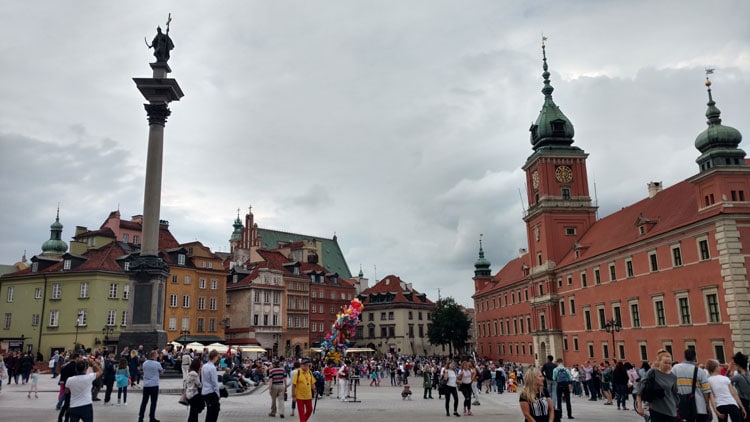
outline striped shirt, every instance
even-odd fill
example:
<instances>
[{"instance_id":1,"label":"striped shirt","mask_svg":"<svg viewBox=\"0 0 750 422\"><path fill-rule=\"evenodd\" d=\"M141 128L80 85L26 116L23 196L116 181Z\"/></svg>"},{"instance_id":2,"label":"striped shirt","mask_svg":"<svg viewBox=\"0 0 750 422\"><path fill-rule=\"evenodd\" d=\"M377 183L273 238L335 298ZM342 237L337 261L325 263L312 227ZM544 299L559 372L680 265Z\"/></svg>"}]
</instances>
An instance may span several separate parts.
<instances>
[{"instance_id":1,"label":"striped shirt","mask_svg":"<svg viewBox=\"0 0 750 422\"><path fill-rule=\"evenodd\" d=\"M268 370L268 375L271 380L273 385L279 385L284 384L286 374L284 369L280 367L275 367Z\"/></svg>"}]
</instances>

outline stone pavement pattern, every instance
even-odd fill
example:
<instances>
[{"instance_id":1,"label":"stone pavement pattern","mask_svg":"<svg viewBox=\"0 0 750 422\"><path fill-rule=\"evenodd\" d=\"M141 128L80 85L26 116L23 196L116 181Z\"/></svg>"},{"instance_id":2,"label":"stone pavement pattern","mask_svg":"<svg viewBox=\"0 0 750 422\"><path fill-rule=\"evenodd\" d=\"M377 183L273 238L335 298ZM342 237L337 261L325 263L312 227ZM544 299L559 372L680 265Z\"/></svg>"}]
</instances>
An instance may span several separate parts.
<instances>
[{"instance_id":1,"label":"stone pavement pattern","mask_svg":"<svg viewBox=\"0 0 750 422\"><path fill-rule=\"evenodd\" d=\"M378 422L396 420L408 417L410 422L424 421L449 420L444 413L444 400L437 400L437 392L433 391L434 400L423 400L422 395L423 391L418 385L413 388L413 399L404 401L400 396L401 388L388 386L373 387L359 386L357 393L361 403L342 402L333 398L319 399L316 412L309 421L351 422L361 420ZM0 400L0 421L56 421L57 380L42 374L39 381L39 399L27 399L28 385L7 385L4 379ZM222 400L219 421L280 420L267 416L270 409L270 398L265 386L260 386L250 394L234 396ZM517 393L491 394L481 394L481 406L473 406L474 416L461 418L483 421L522 421ZM584 398L573 398L573 413L576 421L643 421L634 411L618 411L616 406L604 406L602 401L590 402ZM104 406L102 401L94 403L94 420L121 421L136 420L143 390L130 388L128 394L128 406ZM178 404L179 395L162 393L159 398L156 417L162 422L187 421L187 407ZM178 391L182 380L166 379L161 381L161 387L167 391ZM286 421L298 421L290 416L290 402L286 402ZM113 402L116 402L116 389L113 393ZM459 414L463 398L459 398ZM200 416L201 422L205 417L205 411ZM103 399L103 392L98 396Z\"/></svg>"}]
</instances>

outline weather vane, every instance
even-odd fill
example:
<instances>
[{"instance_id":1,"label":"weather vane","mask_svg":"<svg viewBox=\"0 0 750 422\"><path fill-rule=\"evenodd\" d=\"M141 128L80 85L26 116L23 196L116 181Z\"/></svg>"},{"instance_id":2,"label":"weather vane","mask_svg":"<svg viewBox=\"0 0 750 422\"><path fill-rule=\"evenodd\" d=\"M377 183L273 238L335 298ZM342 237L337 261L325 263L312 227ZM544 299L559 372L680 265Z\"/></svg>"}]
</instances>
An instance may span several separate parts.
<instances>
[{"instance_id":1,"label":"weather vane","mask_svg":"<svg viewBox=\"0 0 750 422\"><path fill-rule=\"evenodd\" d=\"M709 76L710 75L714 73L715 69L716 68L705 68L706 80L706 81L705 85L709 87L711 86L711 82Z\"/></svg>"}]
</instances>

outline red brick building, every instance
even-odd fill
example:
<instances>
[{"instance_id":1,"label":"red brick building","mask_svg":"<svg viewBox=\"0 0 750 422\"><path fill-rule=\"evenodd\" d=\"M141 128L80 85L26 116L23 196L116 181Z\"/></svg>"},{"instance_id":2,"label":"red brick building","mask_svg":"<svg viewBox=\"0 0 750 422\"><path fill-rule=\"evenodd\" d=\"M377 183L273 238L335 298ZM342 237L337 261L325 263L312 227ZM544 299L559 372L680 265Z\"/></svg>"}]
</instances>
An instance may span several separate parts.
<instances>
[{"instance_id":1,"label":"red brick building","mask_svg":"<svg viewBox=\"0 0 750 422\"><path fill-rule=\"evenodd\" d=\"M481 246L475 269L475 307L477 311L477 353L495 359L540 364L548 354L573 362L614 357L635 362L653 359L658 348L672 350L678 360L685 348L695 348L701 361L714 356L724 363L735 351L750 351L750 296L748 292L746 252L750 246L750 165L739 145L742 135L734 128L723 126L708 83L708 128L696 138L698 173L664 190L659 182L649 183L649 196L598 221L588 187L586 161L588 154L573 144L573 125L553 102L545 55L544 60L544 104L539 116L530 129L533 152L524 165L527 179L528 210L524 218L529 246L493 276ZM612 335L608 328L622 327Z\"/></svg>"}]
</instances>

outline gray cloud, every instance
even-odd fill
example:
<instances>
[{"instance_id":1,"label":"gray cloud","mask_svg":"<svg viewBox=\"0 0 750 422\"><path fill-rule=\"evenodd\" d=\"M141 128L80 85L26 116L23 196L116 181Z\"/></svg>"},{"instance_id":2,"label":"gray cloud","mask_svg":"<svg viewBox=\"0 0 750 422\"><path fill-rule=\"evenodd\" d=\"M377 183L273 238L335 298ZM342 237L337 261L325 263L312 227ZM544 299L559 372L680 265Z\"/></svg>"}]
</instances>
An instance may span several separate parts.
<instances>
[{"instance_id":1,"label":"gray cloud","mask_svg":"<svg viewBox=\"0 0 750 422\"><path fill-rule=\"evenodd\" d=\"M151 54L141 43L172 12L175 45L170 65L187 96L175 104L166 127L162 214L180 241L199 240L217 250L226 250L237 208L251 205L260 226L325 236L336 234L353 271L361 264L368 277L397 274L434 298L438 289L469 305L479 233L484 233L485 249L495 272L526 243L519 189L524 193L522 165L531 152L527 130L542 105L540 31L549 36L548 52L555 101L576 125L576 144L588 152L589 178L604 216L646 195L646 182L660 179L668 186L696 173L694 138L706 126L702 67L717 66L713 91L725 122L749 136L744 97L750 90L750 33L744 21L750 6L743 1L682 3L616 2L473 2L471 7L453 1L319 3L167 2L148 7L92 1L0 4L0 15L13 17L0 26L3 58L0 111L0 262L14 262L26 248L32 256L47 237L58 200L67 239L77 224L96 228L119 203L124 216L141 213L147 125L142 99L130 78L149 75ZM709 12L720 25L705 23Z\"/></svg>"}]
</instances>

